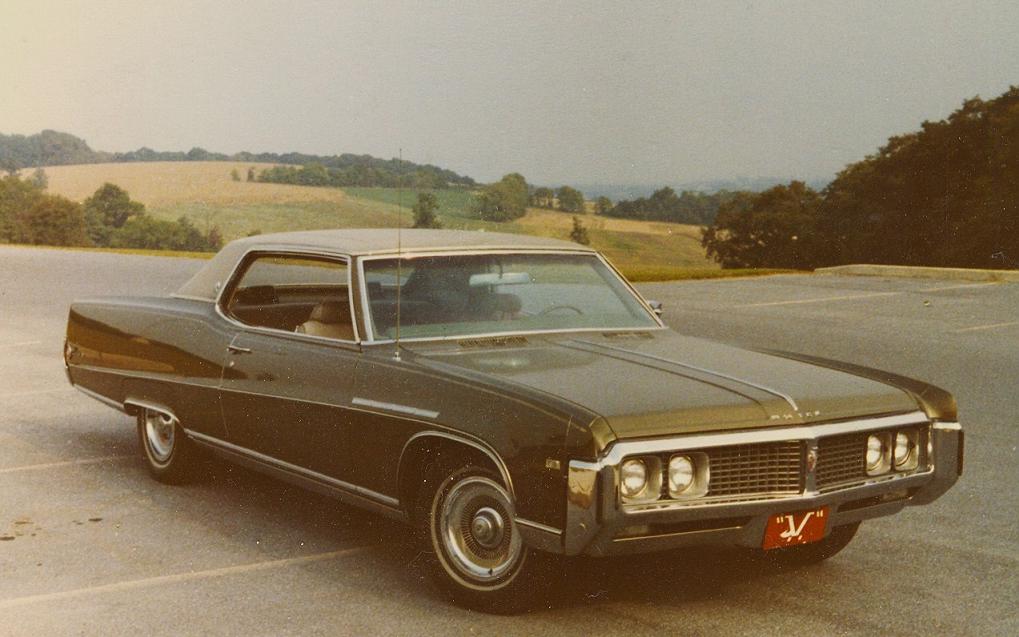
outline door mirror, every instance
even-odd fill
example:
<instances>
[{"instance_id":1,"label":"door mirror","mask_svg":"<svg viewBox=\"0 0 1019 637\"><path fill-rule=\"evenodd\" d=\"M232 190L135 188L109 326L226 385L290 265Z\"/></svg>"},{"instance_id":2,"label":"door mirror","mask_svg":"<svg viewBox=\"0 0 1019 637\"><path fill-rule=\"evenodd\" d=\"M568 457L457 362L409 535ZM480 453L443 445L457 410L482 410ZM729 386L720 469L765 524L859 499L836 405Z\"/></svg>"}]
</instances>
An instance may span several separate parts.
<instances>
[{"instance_id":1,"label":"door mirror","mask_svg":"<svg viewBox=\"0 0 1019 637\"><path fill-rule=\"evenodd\" d=\"M648 300L647 302L651 309L657 316L661 317L663 313L663 307L661 302L656 300Z\"/></svg>"}]
</instances>

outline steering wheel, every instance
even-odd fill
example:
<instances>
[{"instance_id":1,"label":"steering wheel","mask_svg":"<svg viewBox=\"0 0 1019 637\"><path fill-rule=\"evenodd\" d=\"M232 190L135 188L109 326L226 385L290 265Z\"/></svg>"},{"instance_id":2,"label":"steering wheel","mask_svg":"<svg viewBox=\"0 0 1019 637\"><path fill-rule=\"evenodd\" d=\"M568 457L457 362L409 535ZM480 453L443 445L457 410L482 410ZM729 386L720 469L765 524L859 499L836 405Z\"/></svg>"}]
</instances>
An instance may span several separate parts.
<instances>
[{"instance_id":1,"label":"steering wheel","mask_svg":"<svg viewBox=\"0 0 1019 637\"><path fill-rule=\"evenodd\" d=\"M578 315L583 315L584 313L582 310L572 305L565 305L555 304L546 308L538 313L539 316L543 316L556 311L563 310L568 310L574 312Z\"/></svg>"}]
</instances>

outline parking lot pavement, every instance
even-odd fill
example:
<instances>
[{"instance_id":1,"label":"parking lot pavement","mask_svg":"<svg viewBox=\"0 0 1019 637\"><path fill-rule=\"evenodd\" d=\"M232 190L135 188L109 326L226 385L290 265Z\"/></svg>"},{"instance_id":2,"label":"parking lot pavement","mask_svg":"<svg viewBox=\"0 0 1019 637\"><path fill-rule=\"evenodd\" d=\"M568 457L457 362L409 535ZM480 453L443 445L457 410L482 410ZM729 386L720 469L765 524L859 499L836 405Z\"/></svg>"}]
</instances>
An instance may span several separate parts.
<instances>
[{"instance_id":1,"label":"parking lot pavement","mask_svg":"<svg viewBox=\"0 0 1019 637\"><path fill-rule=\"evenodd\" d=\"M1016 415L1019 411L1019 285L794 275L749 279L640 285L642 292L665 303L665 319L679 331L751 347L791 350L844 359L933 381L956 393L967 434L967 467L961 482L937 503L866 524L850 548L828 563L790 573L748 567L728 550L690 551L643 557L568 561L568 577L543 608L519 617L484 616L448 605L426 580L404 527L220 462L210 464L206 478L178 488L152 482L137 454L133 421L67 388L59 355L68 302L75 297L102 294L161 294L172 290L202 264L188 260L0 247L0 581L0 635L365 634L662 634L1016 634L1019 583Z\"/></svg>"}]
</instances>

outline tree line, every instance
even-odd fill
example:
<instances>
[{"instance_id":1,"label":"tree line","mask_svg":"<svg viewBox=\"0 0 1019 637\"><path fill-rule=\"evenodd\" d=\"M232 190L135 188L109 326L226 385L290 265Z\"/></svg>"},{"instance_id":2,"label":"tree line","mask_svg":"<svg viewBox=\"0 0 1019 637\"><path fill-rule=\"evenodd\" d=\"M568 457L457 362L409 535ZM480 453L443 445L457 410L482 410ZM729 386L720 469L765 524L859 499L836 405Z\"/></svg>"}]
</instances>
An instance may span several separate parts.
<instances>
[{"instance_id":1,"label":"tree line","mask_svg":"<svg viewBox=\"0 0 1019 637\"><path fill-rule=\"evenodd\" d=\"M1013 87L993 100L970 99L943 121L922 123L921 130L892 138L875 154L848 166L820 193L797 181L753 195L737 197L723 205L714 224L704 230L702 242L709 255L725 267L781 267L806 268L851 263L868 263L993 268L1019 268L1019 87Z\"/></svg>"},{"instance_id":2,"label":"tree line","mask_svg":"<svg viewBox=\"0 0 1019 637\"><path fill-rule=\"evenodd\" d=\"M611 217L701 225L708 225L713 223L722 205L744 193L723 190L713 193L685 190L678 195L671 187L663 187L647 197L641 197L631 200L621 200L613 206L607 207L599 213Z\"/></svg>"},{"instance_id":3,"label":"tree line","mask_svg":"<svg viewBox=\"0 0 1019 637\"><path fill-rule=\"evenodd\" d=\"M0 177L0 242L58 246L84 246L192 251L217 251L222 247L223 239L218 227L214 226L206 233L202 233L186 216L173 221L155 219L146 213L142 203L131 200L128 193L114 184L106 183L81 204L61 196L46 193L47 180L43 169L37 169L28 179L22 179L18 173Z\"/></svg>"},{"instance_id":4,"label":"tree line","mask_svg":"<svg viewBox=\"0 0 1019 637\"><path fill-rule=\"evenodd\" d=\"M174 151L158 151L145 147L130 152L114 153L94 150L82 139L64 132L45 130L35 135L0 135L0 168L9 174L21 169L46 166L116 162L191 161L229 161L282 164L297 166L316 165L343 173L347 179L346 186L382 186L400 179L429 179L433 187L474 187L476 182L471 178L431 164L419 164L394 158L386 160L363 154L345 154L324 156L301 153L261 153L241 152L229 155L196 147L186 152Z\"/></svg>"},{"instance_id":5,"label":"tree line","mask_svg":"<svg viewBox=\"0 0 1019 637\"><path fill-rule=\"evenodd\" d=\"M446 171L430 166L420 166L411 171L405 167L400 167L400 172L392 171L383 164L358 163L344 167L331 167L315 162L300 167L287 165L278 165L258 172L257 180L263 182L292 184L310 186L343 187L381 187L390 188L403 187L419 189L441 189L473 185L473 180L468 184L462 181L450 181Z\"/></svg>"}]
</instances>

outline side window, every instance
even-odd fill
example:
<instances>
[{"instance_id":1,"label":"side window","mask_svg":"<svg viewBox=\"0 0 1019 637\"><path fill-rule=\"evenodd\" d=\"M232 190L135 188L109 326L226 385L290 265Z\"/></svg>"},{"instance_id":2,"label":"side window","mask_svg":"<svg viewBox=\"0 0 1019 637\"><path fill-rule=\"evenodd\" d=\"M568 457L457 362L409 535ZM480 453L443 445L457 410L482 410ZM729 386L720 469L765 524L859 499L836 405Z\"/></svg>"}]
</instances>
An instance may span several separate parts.
<instances>
[{"instance_id":1,"label":"side window","mask_svg":"<svg viewBox=\"0 0 1019 637\"><path fill-rule=\"evenodd\" d=\"M266 254L249 258L239 278L228 292L223 309L228 315L247 325L350 341L356 340L350 309L348 282L348 265L345 261L301 256Z\"/></svg>"}]
</instances>

